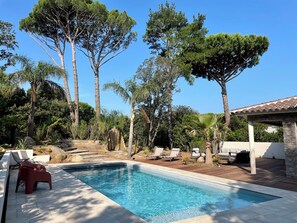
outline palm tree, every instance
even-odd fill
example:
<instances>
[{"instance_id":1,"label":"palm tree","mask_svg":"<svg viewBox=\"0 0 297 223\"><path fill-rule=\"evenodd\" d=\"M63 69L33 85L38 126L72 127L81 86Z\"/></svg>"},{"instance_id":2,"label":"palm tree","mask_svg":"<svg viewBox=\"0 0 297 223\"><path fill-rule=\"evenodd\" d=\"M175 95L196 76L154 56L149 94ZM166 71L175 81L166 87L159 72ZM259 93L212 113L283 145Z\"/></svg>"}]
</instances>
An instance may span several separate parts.
<instances>
[{"instance_id":1,"label":"palm tree","mask_svg":"<svg viewBox=\"0 0 297 223\"><path fill-rule=\"evenodd\" d=\"M117 94L122 97L125 102L129 102L131 106L130 117L129 141L128 144L128 153L127 157L131 159L132 144L133 140L133 136L134 118L135 106L138 101L147 97L148 97L148 92L144 86L139 86L135 81L131 80L125 82L125 87L121 86L119 82L114 82L108 83L103 86L103 90L111 89Z\"/></svg>"},{"instance_id":2,"label":"palm tree","mask_svg":"<svg viewBox=\"0 0 297 223\"><path fill-rule=\"evenodd\" d=\"M218 119L217 115L210 113L206 114L194 114L190 115L190 119L191 123L187 126L185 128L190 134L195 135L201 131L202 131L204 140L205 140L206 154L206 158L205 163L208 164L212 164L211 142L211 137L216 129L217 129Z\"/></svg>"},{"instance_id":3,"label":"palm tree","mask_svg":"<svg viewBox=\"0 0 297 223\"><path fill-rule=\"evenodd\" d=\"M211 149L211 136L213 133L217 125L218 119L216 115L211 113L207 113L209 114L202 114L198 115L199 124L198 122L198 124L200 128L203 132L204 133L204 137L206 144L206 158L205 163L207 164L211 164L213 163Z\"/></svg>"},{"instance_id":4,"label":"palm tree","mask_svg":"<svg viewBox=\"0 0 297 223\"><path fill-rule=\"evenodd\" d=\"M37 97L37 92L39 88L46 85L51 87L54 90L58 89L61 91L65 91L58 84L54 82L49 80L49 78L54 77L59 78L66 74L64 72L61 68L45 62L38 62L37 66L32 60L24 56L16 56L15 59L21 66L20 70L17 71L10 76L13 80L21 84L28 82L30 85L30 95L31 93L30 102L30 106L29 115L27 123L27 132L28 136L33 137L34 127L34 123L35 109Z\"/></svg>"}]
</instances>

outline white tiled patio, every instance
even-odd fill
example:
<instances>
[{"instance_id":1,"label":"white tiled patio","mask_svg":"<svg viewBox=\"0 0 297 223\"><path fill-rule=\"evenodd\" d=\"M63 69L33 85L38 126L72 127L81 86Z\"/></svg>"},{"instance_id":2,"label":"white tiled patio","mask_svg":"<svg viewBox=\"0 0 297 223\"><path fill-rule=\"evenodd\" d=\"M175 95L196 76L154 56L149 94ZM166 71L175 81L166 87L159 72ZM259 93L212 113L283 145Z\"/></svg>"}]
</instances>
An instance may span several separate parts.
<instances>
[{"instance_id":1,"label":"white tiled patio","mask_svg":"<svg viewBox=\"0 0 297 223\"><path fill-rule=\"evenodd\" d=\"M35 222L64 223L68 222L79 223L85 222L88 223L96 222L109 223L122 223L145 222L142 219L128 211L106 197L75 178L58 167L47 166L47 170L51 173L53 182L53 189L49 191L49 185L46 183L39 183L37 189L31 194L24 194L24 187L19 187L18 193L15 193L15 188L17 176L17 170L11 171L10 181L9 185L7 205L6 218L6 223L31 223Z\"/></svg>"},{"instance_id":2,"label":"white tiled patio","mask_svg":"<svg viewBox=\"0 0 297 223\"><path fill-rule=\"evenodd\" d=\"M61 222L82 223L86 222L107 223L122 223L145 222L145 221L91 188L64 171L57 166L48 166L47 169L52 174L53 184L53 190L49 190L48 184L44 183L39 183L36 191L29 195L24 194L24 188L20 186L18 194L14 192L17 175L17 170L12 171L10 179L8 197L6 216L6 222L10 223L27 222ZM242 223L246 222L259 223L293 223L297 222L297 193L289 191L240 182L196 173L164 167L158 167L158 170L173 174L186 176L193 179L201 179L235 187L252 190L281 197L278 199L228 211L206 215L180 221L185 223L200 222L206 223L211 222L221 223L234 222ZM156 169L156 165L127 161L127 163L138 165Z\"/></svg>"}]
</instances>

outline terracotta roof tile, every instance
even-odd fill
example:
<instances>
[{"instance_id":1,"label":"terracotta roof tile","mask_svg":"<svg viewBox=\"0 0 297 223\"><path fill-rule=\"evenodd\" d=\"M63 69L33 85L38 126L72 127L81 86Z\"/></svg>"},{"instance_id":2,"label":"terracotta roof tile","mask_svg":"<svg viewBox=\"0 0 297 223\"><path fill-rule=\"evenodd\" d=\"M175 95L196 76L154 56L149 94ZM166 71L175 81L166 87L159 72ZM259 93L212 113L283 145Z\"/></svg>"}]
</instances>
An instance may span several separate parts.
<instances>
[{"instance_id":1,"label":"terracotta roof tile","mask_svg":"<svg viewBox=\"0 0 297 223\"><path fill-rule=\"evenodd\" d=\"M297 96L292 96L294 97L290 97L273 101L268 102L254 105L236 109L229 111L232 113L230 114L241 115L255 113L275 113L288 111L293 112L297 112Z\"/></svg>"}]
</instances>

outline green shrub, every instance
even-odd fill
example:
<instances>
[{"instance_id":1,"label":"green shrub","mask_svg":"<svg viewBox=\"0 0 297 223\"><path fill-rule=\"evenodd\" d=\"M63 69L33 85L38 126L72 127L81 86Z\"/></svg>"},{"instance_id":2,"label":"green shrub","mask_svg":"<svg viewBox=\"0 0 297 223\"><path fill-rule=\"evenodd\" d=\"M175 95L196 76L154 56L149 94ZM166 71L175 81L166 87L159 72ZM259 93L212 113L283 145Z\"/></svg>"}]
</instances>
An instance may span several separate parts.
<instances>
[{"instance_id":1,"label":"green shrub","mask_svg":"<svg viewBox=\"0 0 297 223\"><path fill-rule=\"evenodd\" d=\"M188 158L190 157L185 157L182 159L182 163L185 165L187 165L190 159Z\"/></svg>"},{"instance_id":2,"label":"green shrub","mask_svg":"<svg viewBox=\"0 0 297 223\"><path fill-rule=\"evenodd\" d=\"M24 139L20 139L20 141L19 139L17 144L16 149L21 150L23 150L30 149L25 140Z\"/></svg>"},{"instance_id":3,"label":"green shrub","mask_svg":"<svg viewBox=\"0 0 297 223\"><path fill-rule=\"evenodd\" d=\"M78 134L78 127L73 125L70 126L70 131L72 135L72 138L75 140L77 138Z\"/></svg>"},{"instance_id":4,"label":"green shrub","mask_svg":"<svg viewBox=\"0 0 297 223\"><path fill-rule=\"evenodd\" d=\"M45 149L43 146L41 146L37 148L36 151L40 153L44 153Z\"/></svg>"},{"instance_id":5,"label":"green shrub","mask_svg":"<svg viewBox=\"0 0 297 223\"><path fill-rule=\"evenodd\" d=\"M38 142L39 140L39 142L45 139L47 134L47 126L48 125L44 124L41 126L37 127L36 132L36 138Z\"/></svg>"},{"instance_id":6,"label":"green shrub","mask_svg":"<svg viewBox=\"0 0 297 223\"><path fill-rule=\"evenodd\" d=\"M86 122L84 121L83 120L79 126L78 131L78 135L79 139L84 140L84 139L88 139L89 135L89 128Z\"/></svg>"},{"instance_id":7,"label":"green shrub","mask_svg":"<svg viewBox=\"0 0 297 223\"><path fill-rule=\"evenodd\" d=\"M100 140L104 141L107 136L107 132L106 123L100 120L94 119L92 119L89 126L90 126L89 129L90 134L89 138L93 140Z\"/></svg>"},{"instance_id":8,"label":"green shrub","mask_svg":"<svg viewBox=\"0 0 297 223\"><path fill-rule=\"evenodd\" d=\"M150 155L150 151L148 147L143 147L142 150L143 150L143 154L147 157Z\"/></svg>"},{"instance_id":9,"label":"green shrub","mask_svg":"<svg viewBox=\"0 0 297 223\"><path fill-rule=\"evenodd\" d=\"M65 156L61 154L58 154L56 157L57 161L62 162L65 158Z\"/></svg>"},{"instance_id":10,"label":"green shrub","mask_svg":"<svg viewBox=\"0 0 297 223\"><path fill-rule=\"evenodd\" d=\"M48 139L52 142L50 143L55 143L59 140L63 138L63 134L68 131L67 130L63 124L64 124L61 119L58 119L50 125L48 126L47 133L47 139Z\"/></svg>"}]
</instances>

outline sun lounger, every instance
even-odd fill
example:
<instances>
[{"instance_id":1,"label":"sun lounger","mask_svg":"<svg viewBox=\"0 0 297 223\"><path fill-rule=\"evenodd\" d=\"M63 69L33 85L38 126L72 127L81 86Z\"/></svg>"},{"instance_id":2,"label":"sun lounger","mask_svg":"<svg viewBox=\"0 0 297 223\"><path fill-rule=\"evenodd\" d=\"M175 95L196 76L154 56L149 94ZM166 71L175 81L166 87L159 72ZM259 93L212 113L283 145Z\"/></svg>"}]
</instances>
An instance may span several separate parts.
<instances>
[{"instance_id":1,"label":"sun lounger","mask_svg":"<svg viewBox=\"0 0 297 223\"><path fill-rule=\"evenodd\" d=\"M238 149L225 149L224 152L218 153L219 158L223 161L228 161L226 162L230 163L236 162L243 163L249 162L249 151Z\"/></svg>"},{"instance_id":2,"label":"sun lounger","mask_svg":"<svg viewBox=\"0 0 297 223\"><path fill-rule=\"evenodd\" d=\"M160 147L156 147L155 150L154 154L149 156L149 157L146 158L148 159L155 159L153 160L160 158L163 152L163 148Z\"/></svg>"},{"instance_id":3,"label":"sun lounger","mask_svg":"<svg viewBox=\"0 0 297 223\"><path fill-rule=\"evenodd\" d=\"M199 148L193 148L192 151L191 157L192 159L196 159L197 160L200 156Z\"/></svg>"},{"instance_id":4,"label":"sun lounger","mask_svg":"<svg viewBox=\"0 0 297 223\"><path fill-rule=\"evenodd\" d=\"M171 153L169 156L163 156L162 159L171 161L177 159L181 159L182 157L180 155L180 148L172 148Z\"/></svg>"}]
</instances>

